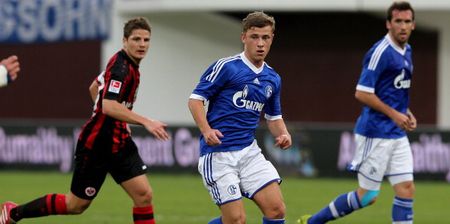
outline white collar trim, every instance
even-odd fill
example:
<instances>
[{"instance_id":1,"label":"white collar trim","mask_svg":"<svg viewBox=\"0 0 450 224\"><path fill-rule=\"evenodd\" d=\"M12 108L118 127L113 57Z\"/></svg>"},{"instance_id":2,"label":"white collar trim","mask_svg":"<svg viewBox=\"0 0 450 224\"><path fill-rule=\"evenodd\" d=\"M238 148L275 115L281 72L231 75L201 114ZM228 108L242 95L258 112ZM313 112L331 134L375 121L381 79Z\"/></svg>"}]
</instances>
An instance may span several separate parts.
<instances>
[{"instance_id":1,"label":"white collar trim","mask_svg":"<svg viewBox=\"0 0 450 224\"><path fill-rule=\"evenodd\" d=\"M386 34L385 38L387 39L389 43L394 49L395 50L401 54L401 55L405 55L407 47L407 43L403 49L394 42L391 38L389 34L390 33Z\"/></svg>"},{"instance_id":2,"label":"white collar trim","mask_svg":"<svg viewBox=\"0 0 450 224\"><path fill-rule=\"evenodd\" d=\"M257 74L261 73L264 67L265 63L264 61L262 66L258 68L253 64L252 64L248 58L246 58L245 54L243 51L240 55L241 58L244 63L245 64L254 72Z\"/></svg>"}]
</instances>

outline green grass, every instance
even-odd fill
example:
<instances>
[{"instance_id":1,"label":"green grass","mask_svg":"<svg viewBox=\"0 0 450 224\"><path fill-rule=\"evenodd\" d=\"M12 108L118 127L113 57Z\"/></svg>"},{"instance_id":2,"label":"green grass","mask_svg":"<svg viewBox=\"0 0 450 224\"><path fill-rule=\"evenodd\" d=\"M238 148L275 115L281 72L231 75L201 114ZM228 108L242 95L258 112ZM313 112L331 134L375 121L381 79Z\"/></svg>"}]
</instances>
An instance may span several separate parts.
<instances>
[{"instance_id":1,"label":"green grass","mask_svg":"<svg viewBox=\"0 0 450 224\"><path fill-rule=\"evenodd\" d=\"M212 218L220 214L218 208L214 205L202 183L200 175L184 175L150 174L149 179L154 191L154 199L156 220L158 224L197 224L206 223ZM317 211L327 204L339 194L353 190L357 184L356 180L340 179L309 179L285 178L281 186L287 207L287 223L293 224L300 215ZM89 223L104 224L116 224L131 223L131 201L121 187L117 185L108 177L99 194L88 210L81 215L73 216L55 216L33 219L24 219L20 224L54 224L58 223L71 224ZM0 171L0 201L11 200L21 204L49 193L65 193L70 189L71 175L52 172L22 172ZM416 182L415 223L429 223L438 224L449 223L450 217L450 187L448 183L440 182ZM379 199L376 204L332 223L338 224L368 224L391 223L390 216L393 193L389 185L384 183ZM247 213L247 224L261 223L261 214L252 201L244 199Z\"/></svg>"}]
</instances>

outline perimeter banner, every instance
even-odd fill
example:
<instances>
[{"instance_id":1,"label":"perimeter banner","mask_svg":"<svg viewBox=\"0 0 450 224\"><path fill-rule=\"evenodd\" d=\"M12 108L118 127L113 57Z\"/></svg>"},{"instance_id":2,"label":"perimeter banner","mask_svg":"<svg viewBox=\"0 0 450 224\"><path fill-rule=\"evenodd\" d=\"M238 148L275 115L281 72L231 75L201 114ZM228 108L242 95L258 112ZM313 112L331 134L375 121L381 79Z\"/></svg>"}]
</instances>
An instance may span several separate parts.
<instances>
[{"instance_id":1,"label":"perimeter banner","mask_svg":"<svg viewBox=\"0 0 450 224\"><path fill-rule=\"evenodd\" d=\"M102 40L108 38L111 27L112 0L0 0L0 43L29 43L52 42L82 40Z\"/></svg>"},{"instance_id":2,"label":"perimeter banner","mask_svg":"<svg viewBox=\"0 0 450 224\"><path fill-rule=\"evenodd\" d=\"M293 144L290 150L284 150L274 147L274 139L265 127L259 128L256 134L259 145L268 159L272 161L282 175L310 177L347 177L355 175L345 170L346 166L352 161L355 145L351 128L340 127L336 128L323 127L305 128L295 126L290 128L293 139ZM71 172L73 163L73 154L80 130L81 125L55 125L51 126L27 125L0 125L0 169L56 169L62 172ZM197 128L190 126L173 126L168 129L171 137L169 141L160 141L152 137L143 127L132 127L132 136L139 149L140 155L152 171L185 172L197 173L197 165L199 153L199 132ZM450 133L436 130L418 130L409 134L414 160L415 177L419 179L437 179L450 181Z\"/></svg>"}]
</instances>

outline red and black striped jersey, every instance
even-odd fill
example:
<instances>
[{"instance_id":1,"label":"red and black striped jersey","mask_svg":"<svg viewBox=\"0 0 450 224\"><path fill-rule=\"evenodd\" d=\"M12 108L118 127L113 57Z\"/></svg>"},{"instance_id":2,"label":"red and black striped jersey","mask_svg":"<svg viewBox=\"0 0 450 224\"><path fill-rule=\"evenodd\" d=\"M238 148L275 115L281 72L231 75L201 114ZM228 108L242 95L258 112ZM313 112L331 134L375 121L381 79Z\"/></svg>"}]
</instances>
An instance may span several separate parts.
<instances>
[{"instance_id":1,"label":"red and black striped jersey","mask_svg":"<svg viewBox=\"0 0 450 224\"><path fill-rule=\"evenodd\" d=\"M78 141L87 148L91 149L94 147L110 147L112 152L116 152L125 145L125 140L131 136L127 129L127 123L106 115L102 111L102 99L115 100L124 105L131 111L137 95L140 78L139 66L134 63L129 57L123 49L114 55L109 61L105 72L101 74L96 79L99 85L97 98L92 116L83 127Z\"/></svg>"}]
</instances>

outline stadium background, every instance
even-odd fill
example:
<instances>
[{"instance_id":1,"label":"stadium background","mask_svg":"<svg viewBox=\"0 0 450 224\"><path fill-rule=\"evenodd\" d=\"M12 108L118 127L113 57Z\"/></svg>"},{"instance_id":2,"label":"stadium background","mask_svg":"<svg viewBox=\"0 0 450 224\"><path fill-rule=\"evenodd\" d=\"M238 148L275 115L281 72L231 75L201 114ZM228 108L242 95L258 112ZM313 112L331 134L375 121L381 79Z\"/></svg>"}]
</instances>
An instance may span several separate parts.
<instances>
[{"instance_id":1,"label":"stadium background","mask_svg":"<svg viewBox=\"0 0 450 224\"><path fill-rule=\"evenodd\" d=\"M21 193L19 186L35 176L31 171L39 170L42 183L51 182L56 175L62 193L68 189L73 148L81 125L90 115L92 106L87 89L90 83L103 68L111 55L121 48L122 28L124 20L136 16L148 17L153 28L150 52L141 65L142 79L135 111L165 121L170 125L172 140L166 143L157 142L140 127L133 127L133 132L144 159L153 172L161 173L152 182L156 189L173 186L171 181L191 177L198 188L199 197L209 199L196 174L198 135L187 108L188 96L205 68L216 59L238 53L243 49L239 40L241 18L250 10L264 10L277 19L275 42L266 61L281 74L283 81L282 103L284 116L294 137L294 148L284 152L273 149L271 139L262 123L258 133L259 144L285 177L285 194L298 196L298 201L287 202L288 206L301 209L290 213L291 218L298 213L315 211L300 203L309 195L323 195L323 201L310 207L318 209L337 193L342 191L325 186L343 181L343 188L349 190L355 185L353 179L304 179L308 177L353 177L343 170L354 149L351 131L361 106L353 97L355 84L359 75L363 56L370 46L385 34L384 11L391 1L286 1L236 1L118 0L28 1L2 0L0 8L0 58L15 54L20 57L22 70L18 81L0 91L0 200L10 199L9 185ZM450 179L450 53L450 3L442 0L432 2L417 0L411 2L416 10L417 27L411 39L414 53L414 77L411 92L411 107L419 121L419 130L410 134L415 160L416 175L424 189L448 195L449 191L444 181ZM207 201L205 209L210 213L191 214L193 221L185 223L203 223L218 212ZM423 223L439 223L432 214L444 211L428 209L421 215ZM36 184L32 197L56 190L50 186ZM312 194L298 193L304 188L315 184L324 189ZM427 197L427 207L450 207ZM171 218L164 220L163 210L160 223L178 223ZM376 206L389 210L391 200L387 197L388 203ZM110 220L101 223L124 223ZM13 195L23 200L19 193ZM355 223L362 223L357 216ZM105 193L104 200L111 198Z\"/></svg>"}]
</instances>

